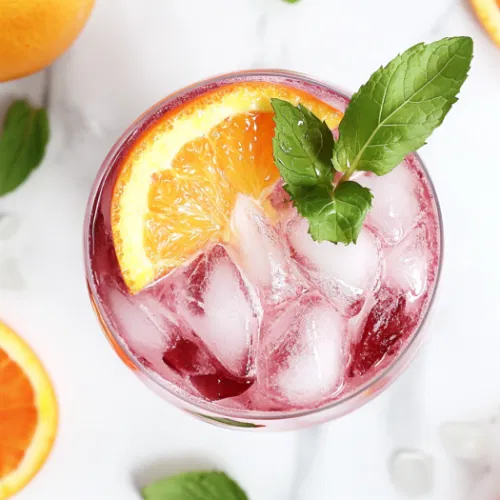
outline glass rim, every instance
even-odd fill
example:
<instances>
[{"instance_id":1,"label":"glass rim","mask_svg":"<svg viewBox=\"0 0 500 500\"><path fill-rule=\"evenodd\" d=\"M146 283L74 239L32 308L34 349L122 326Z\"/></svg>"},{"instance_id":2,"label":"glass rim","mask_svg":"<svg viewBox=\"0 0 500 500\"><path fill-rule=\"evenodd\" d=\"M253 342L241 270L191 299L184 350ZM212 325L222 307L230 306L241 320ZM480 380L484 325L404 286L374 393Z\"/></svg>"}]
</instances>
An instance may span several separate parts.
<instances>
[{"instance_id":1,"label":"glass rim","mask_svg":"<svg viewBox=\"0 0 500 500\"><path fill-rule=\"evenodd\" d=\"M424 174L436 207L438 222L438 245L439 255L435 279L425 312L422 316L418 327L404 346L389 364L374 377L368 380L343 398L337 399L321 406L310 409L286 410L264 412L221 407L177 390L175 384L166 380L144 367L130 352L126 344L111 324L97 293L90 257L90 243L92 224L92 215L103 180L113 166L115 158L134 135L145 123L163 110L174 100L200 88L226 80L254 77L288 77L303 83L330 90L348 102L352 96L343 89L302 73L288 70L276 69L252 69L219 74L184 87L170 94L153 105L139 116L116 141L106 156L97 173L88 198L84 222L84 246L85 276L90 296L107 330L136 370L161 389L166 391L173 399L177 399L197 410L202 410L218 418L232 418L244 421L262 421L291 420L333 410L342 407L360 398L367 392L399 368L404 371L413 359L410 354L418 351L421 333L428 321L429 315L434 303L441 277L444 246L442 213L434 184L425 164L417 152L410 153L416 159ZM381 391L374 391L359 405L361 406L387 388L397 377L386 383Z\"/></svg>"}]
</instances>

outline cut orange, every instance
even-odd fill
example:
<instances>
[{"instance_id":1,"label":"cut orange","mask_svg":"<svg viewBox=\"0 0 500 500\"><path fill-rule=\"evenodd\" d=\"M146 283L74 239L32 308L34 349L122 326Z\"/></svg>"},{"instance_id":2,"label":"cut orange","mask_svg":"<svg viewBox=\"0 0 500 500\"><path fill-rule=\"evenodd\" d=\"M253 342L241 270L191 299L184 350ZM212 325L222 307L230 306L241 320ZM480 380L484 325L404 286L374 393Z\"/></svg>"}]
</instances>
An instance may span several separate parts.
<instances>
[{"instance_id":1,"label":"cut orange","mask_svg":"<svg viewBox=\"0 0 500 500\"><path fill-rule=\"evenodd\" d=\"M8 498L26 485L42 466L50 451L55 438L58 418L56 398L50 381L41 363L26 343L4 324L0 323L0 500Z\"/></svg>"},{"instance_id":2,"label":"cut orange","mask_svg":"<svg viewBox=\"0 0 500 500\"><path fill-rule=\"evenodd\" d=\"M284 85L261 82L246 82L226 85L198 97L169 112L140 136L123 162L114 190L112 204L112 230L116 253L125 282L132 293L136 293L171 269L182 264L211 241L224 241L229 239L229 220L238 192L260 201L279 176L279 172L273 161L272 140L274 133L274 122L270 99L274 97L302 104L333 128L338 126L342 113L307 93Z\"/></svg>"},{"instance_id":3,"label":"cut orange","mask_svg":"<svg viewBox=\"0 0 500 500\"><path fill-rule=\"evenodd\" d=\"M479 20L487 32L496 44L500 47L500 0L470 0L473 8Z\"/></svg>"}]
</instances>

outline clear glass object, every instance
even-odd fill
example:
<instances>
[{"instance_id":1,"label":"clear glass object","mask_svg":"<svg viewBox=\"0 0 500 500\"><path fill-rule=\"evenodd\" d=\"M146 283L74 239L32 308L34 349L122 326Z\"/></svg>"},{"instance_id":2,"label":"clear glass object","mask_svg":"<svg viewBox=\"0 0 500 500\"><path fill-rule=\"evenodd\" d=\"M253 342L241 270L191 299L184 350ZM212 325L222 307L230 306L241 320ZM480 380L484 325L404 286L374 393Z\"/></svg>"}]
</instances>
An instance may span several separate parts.
<instances>
[{"instance_id":1,"label":"clear glass object","mask_svg":"<svg viewBox=\"0 0 500 500\"><path fill-rule=\"evenodd\" d=\"M163 398L191 414L212 423L241 428L281 430L294 429L334 419L351 412L384 390L407 366L421 345L439 278L442 252L442 222L435 190L420 157L414 153L386 177L361 172L354 180L371 189L376 200L355 247L312 242L307 233L307 224L292 209L279 183L268 196L281 218L277 229L254 214L255 206L247 199L238 197L231 220L239 245L237 258L222 245L214 245L176 272L195 280L200 268L213 270L210 279L230 266L240 276L232 283L226 272L211 299L205 296L203 308L216 307L212 321L184 314L191 336L175 346L165 347L163 328L178 328L176 317L183 314L181 301L165 313L161 299L170 275L132 297L124 287L114 249L111 225L111 198L122 160L143 131L154 125L168 111L223 86L243 82L270 82L301 90L343 112L350 99L338 89L300 74L269 69L224 75L194 84L160 101L136 120L115 143L98 173L89 198L84 230L86 277L92 306L109 342L128 367ZM243 360L249 367L245 374L236 376L244 352L236 340L228 346L217 345L218 329L228 315L241 314L244 319L229 326L244 324L252 330L254 352ZM264 293L261 286L262 268L246 264L255 255L273 270L278 269L280 287ZM197 365L185 369L186 360ZM246 283L243 291L235 283ZM208 304L212 299L222 306Z\"/></svg>"}]
</instances>

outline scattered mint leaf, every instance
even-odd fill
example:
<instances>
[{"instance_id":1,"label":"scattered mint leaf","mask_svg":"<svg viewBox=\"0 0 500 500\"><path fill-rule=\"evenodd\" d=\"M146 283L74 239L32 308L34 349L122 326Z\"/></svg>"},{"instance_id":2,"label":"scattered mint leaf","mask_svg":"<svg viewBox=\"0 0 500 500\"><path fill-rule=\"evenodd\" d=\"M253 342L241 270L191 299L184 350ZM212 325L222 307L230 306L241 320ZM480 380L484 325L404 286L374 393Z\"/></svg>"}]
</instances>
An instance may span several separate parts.
<instances>
[{"instance_id":1,"label":"scattered mint leaf","mask_svg":"<svg viewBox=\"0 0 500 500\"><path fill-rule=\"evenodd\" d=\"M179 474L157 481L145 487L142 491L143 500L248 500L247 496L237 483L224 473L219 471L197 471Z\"/></svg>"},{"instance_id":2,"label":"scattered mint leaf","mask_svg":"<svg viewBox=\"0 0 500 500\"><path fill-rule=\"evenodd\" d=\"M301 0L284 0L285 2L290 3L296 3L300 1Z\"/></svg>"},{"instance_id":3,"label":"scattered mint leaf","mask_svg":"<svg viewBox=\"0 0 500 500\"><path fill-rule=\"evenodd\" d=\"M371 171L378 175L386 174L402 161L406 155L422 146L435 128L440 125L453 104L457 101L457 95L467 76L472 58L473 44L470 37L455 37L428 44L418 44L375 72L353 97L339 126L339 139L336 143L328 127L300 104L296 107L285 101L271 99L276 126L273 148L275 162L285 182L284 186L300 214L308 219L310 234L314 240L348 244L356 241L373 199L371 192L349 178L357 170ZM335 172L341 174L333 182Z\"/></svg>"},{"instance_id":4,"label":"scattered mint leaf","mask_svg":"<svg viewBox=\"0 0 500 500\"><path fill-rule=\"evenodd\" d=\"M353 173L356 169L370 171L378 175L383 175L389 172L403 160L405 156L421 147L434 129L440 125L453 104L457 101L456 97L467 76L472 59L473 45L472 39L468 37L454 37L441 40L427 45L419 44L411 48L374 73L353 97L339 126L339 139L334 149L333 160L336 171Z\"/></svg>"},{"instance_id":5,"label":"scattered mint leaf","mask_svg":"<svg viewBox=\"0 0 500 500\"><path fill-rule=\"evenodd\" d=\"M3 126L3 130L0 136L0 197L16 189L41 162L44 156L49 137L49 126L47 113L45 109L38 109L31 106L27 101L21 100L14 102L8 109Z\"/></svg>"},{"instance_id":6,"label":"scattered mint leaf","mask_svg":"<svg viewBox=\"0 0 500 500\"><path fill-rule=\"evenodd\" d=\"M333 145L333 135L326 123L322 122L311 112L300 104L296 107L289 102L274 98L270 100L275 113L274 120L276 124L275 135L273 141L274 157L282 176L287 184L305 186L314 186L319 185L332 186L333 170L331 156Z\"/></svg>"}]
</instances>

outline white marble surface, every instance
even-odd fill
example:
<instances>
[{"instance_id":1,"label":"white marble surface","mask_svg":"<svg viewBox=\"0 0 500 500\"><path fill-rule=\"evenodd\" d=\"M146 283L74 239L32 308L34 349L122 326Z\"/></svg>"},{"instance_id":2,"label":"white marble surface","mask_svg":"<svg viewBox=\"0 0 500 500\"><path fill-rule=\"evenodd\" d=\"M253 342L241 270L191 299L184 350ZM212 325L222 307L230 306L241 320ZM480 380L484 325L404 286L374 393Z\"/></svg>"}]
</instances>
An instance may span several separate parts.
<instances>
[{"instance_id":1,"label":"white marble surface","mask_svg":"<svg viewBox=\"0 0 500 500\"><path fill-rule=\"evenodd\" d=\"M61 411L61 424L56 446L45 468L19 496L19 500L139 500L138 486L153 478L181 470L210 466L224 468L243 484L252 500L397 500L406 498L391 486L387 469L388 457L400 447L421 449L434 456L435 489L427 500L459 500L467 498L468 474L446 457L436 432L440 422L489 416L500 406L500 343L498 201L500 174L498 155L500 104L500 51L484 36L464 1L436 0L405 2L398 0L303 0L294 6L279 0L99 0L89 23L77 44L47 72L0 86L0 115L11 98L25 94L40 103L47 94L53 135L45 162L18 191L0 200L0 212L17 214L22 224L9 240L0 242L0 265L1 274L15 262L24 281L18 289L0 290L0 316L25 336L44 360L56 385ZM298 433L266 434L227 431L196 421L157 398L129 373L107 344L89 306L83 272L82 247L82 220L89 189L102 158L120 132L145 108L180 86L220 72L252 67L281 67L302 71L355 90L377 66L414 43L460 34L473 36L476 46L471 75L463 90L462 99L422 153L434 179L442 207L445 226L445 252L444 269L429 340L412 367L385 394L353 414L324 426Z\"/></svg>"}]
</instances>

